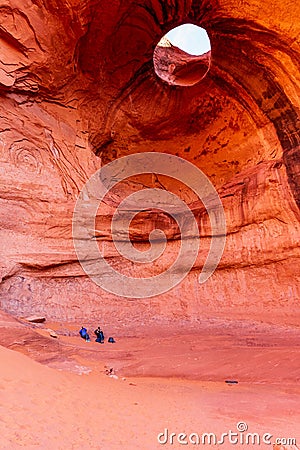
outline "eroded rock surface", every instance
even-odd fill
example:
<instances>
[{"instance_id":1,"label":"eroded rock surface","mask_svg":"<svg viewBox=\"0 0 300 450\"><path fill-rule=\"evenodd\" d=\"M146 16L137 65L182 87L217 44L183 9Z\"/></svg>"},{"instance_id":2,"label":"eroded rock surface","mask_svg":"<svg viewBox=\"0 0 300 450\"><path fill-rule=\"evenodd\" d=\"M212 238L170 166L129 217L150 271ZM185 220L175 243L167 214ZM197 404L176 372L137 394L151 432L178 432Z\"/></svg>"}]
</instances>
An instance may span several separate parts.
<instances>
[{"instance_id":1,"label":"eroded rock surface","mask_svg":"<svg viewBox=\"0 0 300 450\"><path fill-rule=\"evenodd\" d=\"M1 277L0 292L2 308L17 315L47 314L47 318L66 320L100 316L105 320L150 322L152 318L177 319L199 319L204 315L215 315L290 323L296 323L299 310L300 279L299 264L299 209L300 205L299 64L300 4L280 0L261 2L253 0L241 6L230 0L195 2L149 0L141 4L135 2L76 0L62 4L56 0L5 0L0 9L0 94L0 125ZM201 252L193 270L184 282L171 291L156 298L131 301L108 294L92 283L84 274L76 258L72 240L72 217L75 201L85 182L102 165L119 157L144 151L165 152L190 160L208 176L218 191L225 209L228 236L224 255L217 271L205 284L199 285L197 279L210 243L210 230L205 212L192 194L175 183L155 176L146 177L141 184L176 191L190 205L201 224ZM158 78L153 69L153 52L159 39L170 29L185 22L192 22L204 27L209 34L212 47L210 71L202 81L193 86L171 86ZM105 253L121 271L126 266L111 243L110 222L115 199L134 190L134 183L127 182L116 191L97 219L97 230L101 231ZM133 241L147 240L149 231L162 216L153 211L147 218L136 222L131 233ZM167 254L157 266L162 271L178 250L177 228L166 226L169 239ZM191 64L191 78L196 69Z\"/></svg>"}]
</instances>

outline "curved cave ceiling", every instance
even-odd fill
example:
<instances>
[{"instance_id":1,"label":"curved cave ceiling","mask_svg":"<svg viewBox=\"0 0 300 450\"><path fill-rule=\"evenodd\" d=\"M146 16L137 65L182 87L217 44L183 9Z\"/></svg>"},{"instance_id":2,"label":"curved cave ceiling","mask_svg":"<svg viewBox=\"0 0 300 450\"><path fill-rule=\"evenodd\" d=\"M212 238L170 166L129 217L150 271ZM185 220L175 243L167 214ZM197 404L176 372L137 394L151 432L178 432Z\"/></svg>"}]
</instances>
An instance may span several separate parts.
<instances>
[{"instance_id":1,"label":"curved cave ceiling","mask_svg":"<svg viewBox=\"0 0 300 450\"><path fill-rule=\"evenodd\" d=\"M1 7L2 39L6 47L14 49L9 59L20 59L12 70L7 71L7 64L14 65L15 61L3 61L4 69L0 74L4 90L35 95L40 98L77 108L86 120L92 151L106 162L125 154L149 150L174 153L192 161L210 176L215 185L219 187L238 173L265 160L282 160L286 167L290 187L296 202L300 207L299 174L299 42L300 25L298 20L300 8L297 3L267 2L252 1L238 6L233 1L170 1L148 0L143 2L123 1L106 2L90 0L82 1L74 0L63 5L56 0L27 2L29 6L18 9L18 0L14 0ZM194 86L170 86L158 78L153 69L153 53L159 40L168 30L185 23L192 23L202 27L209 33L212 49L210 70L205 78ZM203 69L192 61L181 60L180 55L176 63L175 77L187 80Z\"/></svg>"},{"instance_id":2,"label":"curved cave ceiling","mask_svg":"<svg viewBox=\"0 0 300 450\"><path fill-rule=\"evenodd\" d=\"M299 7L295 4L289 5L289 17L295 16L294 27L288 27L280 13L284 6L271 13L271 7L256 1L238 8L228 1L218 3L213 1L171 2L147 1L142 3L132 2L114 2L109 11L102 2L91 2L89 6L91 21L86 32L80 39L77 46L78 63L81 71L89 80L88 104L83 105L83 113L89 116L90 140L94 152L106 161L131 152L148 150L173 152L190 160L207 171L218 186L235 174L266 159L283 160L288 174L289 183L296 202L300 207L299 174L299 44L297 40L297 20ZM205 79L193 87L171 86L161 81L154 72L152 59L155 47L160 38L173 27L187 22L199 25L207 30L211 41L212 50L210 70ZM193 77L193 72L199 70L193 61L189 64L179 58L177 76ZM217 168L214 172L212 160L216 160ZM262 135L263 145L257 138L258 133Z\"/></svg>"}]
</instances>

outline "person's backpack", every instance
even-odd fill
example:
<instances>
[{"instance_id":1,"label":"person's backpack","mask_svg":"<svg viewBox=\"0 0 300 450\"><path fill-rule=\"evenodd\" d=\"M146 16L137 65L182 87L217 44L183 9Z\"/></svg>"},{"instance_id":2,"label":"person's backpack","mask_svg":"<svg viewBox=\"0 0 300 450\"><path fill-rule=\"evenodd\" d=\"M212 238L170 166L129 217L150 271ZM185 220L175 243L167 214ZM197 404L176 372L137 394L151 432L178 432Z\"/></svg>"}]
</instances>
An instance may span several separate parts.
<instances>
[{"instance_id":1,"label":"person's backpack","mask_svg":"<svg viewBox=\"0 0 300 450\"><path fill-rule=\"evenodd\" d=\"M109 337L108 340L109 343L115 343L115 341L113 337Z\"/></svg>"}]
</instances>

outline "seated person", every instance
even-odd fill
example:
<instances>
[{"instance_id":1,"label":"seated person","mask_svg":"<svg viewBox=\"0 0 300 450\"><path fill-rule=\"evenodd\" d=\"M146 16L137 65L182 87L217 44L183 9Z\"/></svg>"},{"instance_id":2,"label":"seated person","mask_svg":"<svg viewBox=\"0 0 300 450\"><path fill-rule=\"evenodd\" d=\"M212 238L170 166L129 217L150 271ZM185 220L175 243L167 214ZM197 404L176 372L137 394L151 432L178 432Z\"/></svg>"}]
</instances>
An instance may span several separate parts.
<instances>
[{"instance_id":1,"label":"seated person","mask_svg":"<svg viewBox=\"0 0 300 450\"><path fill-rule=\"evenodd\" d=\"M86 338L87 331L88 330L84 327L83 326L79 332L80 336L84 339Z\"/></svg>"},{"instance_id":2,"label":"seated person","mask_svg":"<svg viewBox=\"0 0 300 450\"><path fill-rule=\"evenodd\" d=\"M90 338L88 332L87 334L87 329L84 327L83 326L79 332L80 336L84 339L87 341L85 342L90 342Z\"/></svg>"},{"instance_id":3,"label":"seated person","mask_svg":"<svg viewBox=\"0 0 300 450\"><path fill-rule=\"evenodd\" d=\"M94 332L94 333L96 336L96 342L103 343L104 343L104 334L100 327L98 327Z\"/></svg>"}]
</instances>

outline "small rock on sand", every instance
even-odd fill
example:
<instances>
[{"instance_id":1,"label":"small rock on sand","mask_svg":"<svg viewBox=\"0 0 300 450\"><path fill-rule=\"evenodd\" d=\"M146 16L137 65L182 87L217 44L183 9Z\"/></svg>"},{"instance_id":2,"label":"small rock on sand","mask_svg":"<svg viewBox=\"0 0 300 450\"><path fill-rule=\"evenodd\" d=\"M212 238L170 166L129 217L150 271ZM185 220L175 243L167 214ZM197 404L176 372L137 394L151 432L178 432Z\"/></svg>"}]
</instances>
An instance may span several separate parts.
<instances>
[{"instance_id":1,"label":"small rock on sand","mask_svg":"<svg viewBox=\"0 0 300 450\"><path fill-rule=\"evenodd\" d=\"M58 336L56 332L51 329L47 329L47 331L48 331L50 336L54 338L58 338Z\"/></svg>"},{"instance_id":2,"label":"small rock on sand","mask_svg":"<svg viewBox=\"0 0 300 450\"><path fill-rule=\"evenodd\" d=\"M46 318L42 316L33 316L25 318L26 321L33 323L44 323L46 320Z\"/></svg>"}]
</instances>

